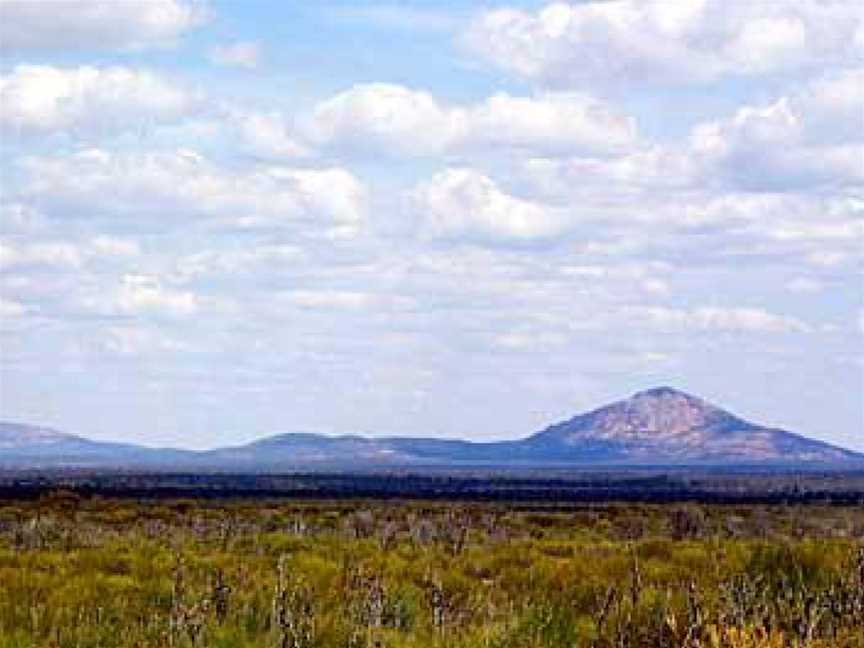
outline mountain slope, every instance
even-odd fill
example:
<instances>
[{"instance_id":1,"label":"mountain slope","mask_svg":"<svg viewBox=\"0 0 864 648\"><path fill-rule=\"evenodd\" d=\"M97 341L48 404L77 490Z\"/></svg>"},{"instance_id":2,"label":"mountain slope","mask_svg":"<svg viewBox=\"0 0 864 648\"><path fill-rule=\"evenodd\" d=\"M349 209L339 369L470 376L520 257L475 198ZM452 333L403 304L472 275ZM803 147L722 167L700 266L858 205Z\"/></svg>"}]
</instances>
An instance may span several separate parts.
<instances>
[{"instance_id":1,"label":"mountain slope","mask_svg":"<svg viewBox=\"0 0 864 648\"><path fill-rule=\"evenodd\" d=\"M155 449L132 444L94 441L77 435L60 432L49 428L9 422L0 422L0 468L31 467L147 467L190 462L195 453L172 449Z\"/></svg>"},{"instance_id":2,"label":"mountain slope","mask_svg":"<svg viewBox=\"0 0 864 648\"><path fill-rule=\"evenodd\" d=\"M597 464L660 465L825 464L864 461L863 455L782 430L760 426L744 420L695 396L667 387L658 387L560 422L522 440L482 443L459 440L402 437L370 438L357 435L331 436L303 433L274 435L245 445L202 452L146 448L129 444L97 442L45 428L0 422L0 467L57 466L181 469L186 470L267 471L315 469L368 469L387 466L510 465L586 465Z\"/></svg>"},{"instance_id":3,"label":"mountain slope","mask_svg":"<svg viewBox=\"0 0 864 648\"><path fill-rule=\"evenodd\" d=\"M371 438L356 435L332 436L304 433L290 433L276 435L241 446L210 451L201 458L202 463L221 467L275 469L286 466L302 467L311 465L343 468L348 467L369 467L393 465L443 465L465 463L508 463L515 459L519 442L479 443L453 439L397 437Z\"/></svg>"},{"instance_id":4,"label":"mountain slope","mask_svg":"<svg viewBox=\"0 0 864 648\"><path fill-rule=\"evenodd\" d=\"M659 387L638 393L628 399L616 402L549 427L526 440L528 444L568 456L591 455L598 459L643 463L656 461L674 463L832 462L859 459L861 455L786 431L752 424L699 398L668 387Z\"/></svg>"}]
</instances>

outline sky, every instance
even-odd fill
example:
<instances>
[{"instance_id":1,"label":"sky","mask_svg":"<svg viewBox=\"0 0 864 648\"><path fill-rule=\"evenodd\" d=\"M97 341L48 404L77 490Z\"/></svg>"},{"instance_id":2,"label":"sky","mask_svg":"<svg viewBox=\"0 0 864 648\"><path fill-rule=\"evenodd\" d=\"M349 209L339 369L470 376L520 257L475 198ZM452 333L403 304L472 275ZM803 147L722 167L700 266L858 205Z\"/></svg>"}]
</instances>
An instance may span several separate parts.
<instances>
[{"instance_id":1,"label":"sky","mask_svg":"<svg viewBox=\"0 0 864 648\"><path fill-rule=\"evenodd\" d=\"M290 431L499 439L523 437L561 419L656 385L673 385L756 421L864 451L864 285L864 24L859 3L825 0L626 0L548 4L534 1L278 2L259 0L0 0L0 417L105 439L203 449Z\"/></svg>"}]
</instances>

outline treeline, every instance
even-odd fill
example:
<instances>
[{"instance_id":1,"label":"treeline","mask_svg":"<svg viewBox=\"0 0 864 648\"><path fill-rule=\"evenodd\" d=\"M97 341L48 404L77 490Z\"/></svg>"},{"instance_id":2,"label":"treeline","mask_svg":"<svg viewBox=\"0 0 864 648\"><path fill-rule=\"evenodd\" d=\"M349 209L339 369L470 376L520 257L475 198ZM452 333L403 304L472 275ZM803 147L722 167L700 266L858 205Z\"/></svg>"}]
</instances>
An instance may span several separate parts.
<instances>
[{"instance_id":1,"label":"treeline","mask_svg":"<svg viewBox=\"0 0 864 648\"><path fill-rule=\"evenodd\" d=\"M424 472L301 474L296 475L93 473L85 471L0 474L0 498L14 499L39 498L61 487L85 497L97 496L138 499L206 498L213 499L258 498L333 499L404 499L477 502L510 502L556 504L602 502L674 503L681 502L761 504L826 503L841 505L864 505L864 472L854 471L726 470L686 469L652 470L644 469L550 473L544 474L533 470L477 472L464 470Z\"/></svg>"}]
</instances>

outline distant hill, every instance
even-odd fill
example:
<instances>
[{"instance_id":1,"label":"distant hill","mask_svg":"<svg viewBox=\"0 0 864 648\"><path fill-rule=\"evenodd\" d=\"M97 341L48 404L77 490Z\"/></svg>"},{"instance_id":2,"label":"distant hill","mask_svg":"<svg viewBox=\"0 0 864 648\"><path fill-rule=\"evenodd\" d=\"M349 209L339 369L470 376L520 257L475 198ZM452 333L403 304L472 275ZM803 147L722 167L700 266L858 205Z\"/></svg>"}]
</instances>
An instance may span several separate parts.
<instances>
[{"instance_id":1,"label":"distant hill","mask_svg":"<svg viewBox=\"0 0 864 648\"><path fill-rule=\"evenodd\" d=\"M44 428L0 422L0 467L48 466L133 467L192 470L261 471L320 469L349 470L393 466L619 465L737 465L864 464L864 455L790 432L753 424L701 399L669 387L657 387L553 425L523 440L482 443L459 440L401 437L371 438L356 435L332 436L304 433L279 434L240 446L201 452L145 448L129 444L98 442Z\"/></svg>"},{"instance_id":2,"label":"distant hill","mask_svg":"<svg viewBox=\"0 0 864 648\"><path fill-rule=\"evenodd\" d=\"M0 422L0 468L37 467L57 468L62 467L124 468L168 466L181 463L191 464L195 457L194 453L173 449L154 449L132 444L94 441L77 435L60 432L49 428L9 422Z\"/></svg>"}]
</instances>

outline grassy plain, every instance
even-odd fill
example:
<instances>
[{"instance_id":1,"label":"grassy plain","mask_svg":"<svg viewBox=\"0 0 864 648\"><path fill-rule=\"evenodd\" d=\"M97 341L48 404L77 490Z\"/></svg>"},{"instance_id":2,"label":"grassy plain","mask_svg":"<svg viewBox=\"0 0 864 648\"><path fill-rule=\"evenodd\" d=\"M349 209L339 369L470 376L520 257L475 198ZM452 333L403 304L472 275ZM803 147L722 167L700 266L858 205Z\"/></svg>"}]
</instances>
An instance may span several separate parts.
<instances>
[{"instance_id":1,"label":"grassy plain","mask_svg":"<svg viewBox=\"0 0 864 648\"><path fill-rule=\"evenodd\" d=\"M864 509L832 506L585 504L566 506L412 502L257 500L116 500L57 492L36 500L0 502L0 648L192 647L247 648L375 647L410 648L681 646L864 648Z\"/></svg>"}]
</instances>

